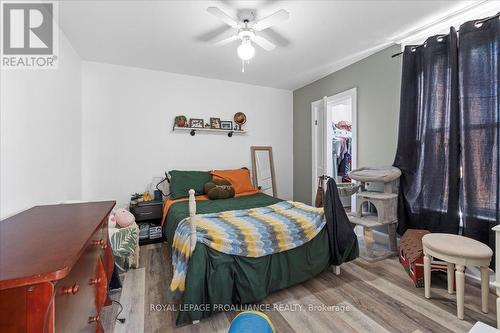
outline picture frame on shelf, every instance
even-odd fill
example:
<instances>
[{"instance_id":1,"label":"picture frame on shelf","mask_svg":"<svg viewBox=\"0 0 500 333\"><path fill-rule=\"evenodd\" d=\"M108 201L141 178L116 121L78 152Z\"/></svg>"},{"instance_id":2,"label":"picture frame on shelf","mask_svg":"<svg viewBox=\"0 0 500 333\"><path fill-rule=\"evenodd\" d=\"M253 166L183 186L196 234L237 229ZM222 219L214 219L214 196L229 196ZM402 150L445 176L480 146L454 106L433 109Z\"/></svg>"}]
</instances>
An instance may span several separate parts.
<instances>
[{"instance_id":1,"label":"picture frame on shelf","mask_svg":"<svg viewBox=\"0 0 500 333\"><path fill-rule=\"evenodd\" d=\"M233 128L233 122L231 121L221 121L220 124L220 128L226 130L232 130Z\"/></svg>"},{"instance_id":2,"label":"picture frame on shelf","mask_svg":"<svg viewBox=\"0 0 500 333\"><path fill-rule=\"evenodd\" d=\"M176 116L174 122L176 127L186 127L188 124L187 118L183 115L178 115L180 116Z\"/></svg>"},{"instance_id":3,"label":"picture frame on shelf","mask_svg":"<svg viewBox=\"0 0 500 333\"><path fill-rule=\"evenodd\" d=\"M192 128L204 128L204 121L203 119L191 118L189 121L189 126Z\"/></svg>"},{"instance_id":4,"label":"picture frame on shelf","mask_svg":"<svg viewBox=\"0 0 500 333\"><path fill-rule=\"evenodd\" d=\"M212 117L210 119L210 128L215 129L221 129L221 123L220 118L216 118Z\"/></svg>"}]
</instances>

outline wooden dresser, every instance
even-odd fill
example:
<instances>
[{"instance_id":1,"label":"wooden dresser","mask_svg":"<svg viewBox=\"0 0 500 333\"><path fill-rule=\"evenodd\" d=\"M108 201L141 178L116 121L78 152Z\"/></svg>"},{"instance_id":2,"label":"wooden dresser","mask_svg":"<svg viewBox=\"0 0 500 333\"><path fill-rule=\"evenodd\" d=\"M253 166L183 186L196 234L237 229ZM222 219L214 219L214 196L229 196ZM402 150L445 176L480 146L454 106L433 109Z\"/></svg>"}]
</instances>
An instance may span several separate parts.
<instances>
[{"instance_id":1,"label":"wooden dresser","mask_svg":"<svg viewBox=\"0 0 500 333\"><path fill-rule=\"evenodd\" d=\"M115 204L114 201L40 206L34 207L0 222L0 332L103 332L100 317L101 310L105 303L110 303L107 297L107 288L114 265L111 248L108 244L108 235L107 230L108 216Z\"/></svg>"}]
</instances>

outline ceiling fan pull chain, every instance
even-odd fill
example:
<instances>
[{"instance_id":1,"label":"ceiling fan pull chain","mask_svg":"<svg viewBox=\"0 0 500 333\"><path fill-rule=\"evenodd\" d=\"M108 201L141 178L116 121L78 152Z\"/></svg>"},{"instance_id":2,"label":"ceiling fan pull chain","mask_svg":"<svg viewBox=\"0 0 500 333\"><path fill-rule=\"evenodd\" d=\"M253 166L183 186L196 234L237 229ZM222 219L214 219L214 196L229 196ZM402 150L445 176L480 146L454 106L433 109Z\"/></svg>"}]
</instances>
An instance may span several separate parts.
<instances>
[{"instance_id":1,"label":"ceiling fan pull chain","mask_svg":"<svg viewBox=\"0 0 500 333\"><path fill-rule=\"evenodd\" d=\"M244 59L243 61L242 59L242 73L246 72L245 71L244 67L245 63Z\"/></svg>"}]
</instances>

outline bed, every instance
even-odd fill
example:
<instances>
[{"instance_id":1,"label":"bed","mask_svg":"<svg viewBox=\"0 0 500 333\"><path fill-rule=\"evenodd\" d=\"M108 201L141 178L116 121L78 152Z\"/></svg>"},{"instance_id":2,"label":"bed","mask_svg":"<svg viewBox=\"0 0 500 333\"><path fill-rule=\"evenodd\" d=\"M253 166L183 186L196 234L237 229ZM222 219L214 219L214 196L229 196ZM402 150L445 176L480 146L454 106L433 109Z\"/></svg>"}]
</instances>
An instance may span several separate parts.
<instances>
[{"instance_id":1,"label":"bed","mask_svg":"<svg viewBox=\"0 0 500 333\"><path fill-rule=\"evenodd\" d=\"M312 239L301 246L282 252L256 258L246 257L226 254L215 250L201 243L196 243L196 236L192 239L192 243L195 247L189 262L185 283L186 287L181 300L181 306L183 310L178 312L176 324L181 325L191 323L210 316L214 307L222 305L257 303L273 292L307 280L315 276L327 268L331 264L328 232L326 226ZM170 206L164 219L163 230L164 235L170 249L179 222L195 214L215 213L224 211L255 208L276 204L282 200L261 193L219 200L195 200L195 191L191 189L189 200L174 203ZM202 305L212 305L208 309ZM337 266L336 273L340 272ZM193 224L192 229L196 230Z\"/></svg>"}]
</instances>

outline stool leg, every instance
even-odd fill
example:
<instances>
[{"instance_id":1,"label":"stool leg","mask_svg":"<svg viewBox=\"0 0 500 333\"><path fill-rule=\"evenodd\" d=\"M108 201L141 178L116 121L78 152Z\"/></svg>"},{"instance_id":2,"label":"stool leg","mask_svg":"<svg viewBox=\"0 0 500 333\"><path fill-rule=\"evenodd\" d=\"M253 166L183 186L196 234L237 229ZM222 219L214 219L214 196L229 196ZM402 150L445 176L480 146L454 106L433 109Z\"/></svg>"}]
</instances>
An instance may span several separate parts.
<instances>
[{"instance_id":1,"label":"stool leg","mask_svg":"<svg viewBox=\"0 0 500 333\"><path fill-rule=\"evenodd\" d=\"M454 271L455 267L453 263L447 263L447 280L448 292L449 294L453 294L454 290L453 289L454 275Z\"/></svg>"},{"instance_id":2,"label":"stool leg","mask_svg":"<svg viewBox=\"0 0 500 333\"><path fill-rule=\"evenodd\" d=\"M456 281L456 285L457 305L457 316L458 318L463 320L464 318L464 292L465 278L464 273L465 267L462 265L456 265L455 277Z\"/></svg>"},{"instance_id":3,"label":"stool leg","mask_svg":"<svg viewBox=\"0 0 500 333\"><path fill-rule=\"evenodd\" d=\"M481 275L481 292L482 308L482 312L487 313L488 313L488 306L489 286L489 271L488 267L483 266L485 267L480 267Z\"/></svg>"},{"instance_id":4,"label":"stool leg","mask_svg":"<svg viewBox=\"0 0 500 333\"><path fill-rule=\"evenodd\" d=\"M497 299L496 297L496 302L497 320L497 328L500 329L500 290L498 287L496 290Z\"/></svg>"},{"instance_id":5,"label":"stool leg","mask_svg":"<svg viewBox=\"0 0 500 333\"><path fill-rule=\"evenodd\" d=\"M430 298L431 277L431 263L432 259L430 255L426 254L424 256L424 280L425 296L426 298Z\"/></svg>"}]
</instances>

